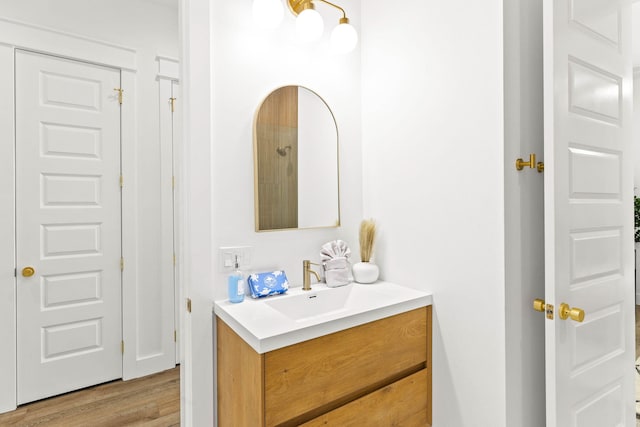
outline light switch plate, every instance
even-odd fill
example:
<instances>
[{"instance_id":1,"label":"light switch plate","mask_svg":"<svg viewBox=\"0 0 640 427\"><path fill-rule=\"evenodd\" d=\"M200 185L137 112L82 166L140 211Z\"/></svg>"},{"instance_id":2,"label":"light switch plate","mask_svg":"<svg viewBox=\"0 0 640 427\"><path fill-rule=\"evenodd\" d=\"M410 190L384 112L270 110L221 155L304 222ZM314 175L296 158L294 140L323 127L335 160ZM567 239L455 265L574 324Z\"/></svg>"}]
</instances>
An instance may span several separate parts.
<instances>
[{"instance_id":1,"label":"light switch plate","mask_svg":"<svg viewBox=\"0 0 640 427\"><path fill-rule=\"evenodd\" d=\"M244 269L249 268L251 265L252 247L248 246L236 246L234 247L231 246L227 247L219 247L219 266L222 271L231 271L235 269L235 257L238 257L239 268Z\"/></svg>"}]
</instances>

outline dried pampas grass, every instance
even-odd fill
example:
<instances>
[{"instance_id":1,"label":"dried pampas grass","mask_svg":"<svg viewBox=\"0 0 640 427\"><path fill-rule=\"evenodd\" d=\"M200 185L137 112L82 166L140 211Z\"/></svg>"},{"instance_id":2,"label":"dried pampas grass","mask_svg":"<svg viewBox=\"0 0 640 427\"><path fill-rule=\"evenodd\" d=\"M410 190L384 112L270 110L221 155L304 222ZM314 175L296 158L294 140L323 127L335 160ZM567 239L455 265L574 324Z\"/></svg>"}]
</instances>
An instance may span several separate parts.
<instances>
[{"instance_id":1,"label":"dried pampas grass","mask_svg":"<svg viewBox=\"0 0 640 427\"><path fill-rule=\"evenodd\" d=\"M376 235L376 225L374 219L366 219L361 222L359 234L360 252L361 262L369 262L371 258L373 250L374 242Z\"/></svg>"}]
</instances>

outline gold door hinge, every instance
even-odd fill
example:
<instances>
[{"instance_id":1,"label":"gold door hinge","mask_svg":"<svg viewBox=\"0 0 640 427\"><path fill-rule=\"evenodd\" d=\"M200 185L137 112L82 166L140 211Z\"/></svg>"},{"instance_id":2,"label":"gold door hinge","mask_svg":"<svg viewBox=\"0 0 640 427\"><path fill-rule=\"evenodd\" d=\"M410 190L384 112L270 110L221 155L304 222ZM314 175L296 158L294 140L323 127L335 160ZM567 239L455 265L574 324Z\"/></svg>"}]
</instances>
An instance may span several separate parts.
<instances>
[{"instance_id":1,"label":"gold door hinge","mask_svg":"<svg viewBox=\"0 0 640 427\"><path fill-rule=\"evenodd\" d=\"M120 188L123 188L124 184L124 180L123 175L120 175L119 180Z\"/></svg>"},{"instance_id":2,"label":"gold door hinge","mask_svg":"<svg viewBox=\"0 0 640 427\"><path fill-rule=\"evenodd\" d=\"M172 176L172 189L175 189L175 185L176 179L175 181L175 176Z\"/></svg>"},{"instance_id":3,"label":"gold door hinge","mask_svg":"<svg viewBox=\"0 0 640 427\"><path fill-rule=\"evenodd\" d=\"M113 90L118 92L118 101L121 106L123 103L123 95L124 89L120 88L113 88L115 89Z\"/></svg>"},{"instance_id":4,"label":"gold door hinge","mask_svg":"<svg viewBox=\"0 0 640 427\"><path fill-rule=\"evenodd\" d=\"M177 342L177 332L178 331L174 330L174 342Z\"/></svg>"},{"instance_id":5,"label":"gold door hinge","mask_svg":"<svg viewBox=\"0 0 640 427\"><path fill-rule=\"evenodd\" d=\"M173 264L175 267L177 258L174 252L173 257Z\"/></svg>"},{"instance_id":6,"label":"gold door hinge","mask_svg":"<svg viewBox=\"0 0 640 427\"><path fill-rule=\"evenodd\" d=\"M121 257L120 262L120 268L122 272L124 269L124 259L125 258Z\"/></svg>"},{"instance_id":7,"label":"gold door hinge","mask_svg":"<svg viewBox=\"0 0 640 427\"><path fill-rule=\"evenodd\" d=\"M174 97L170 97L172 98L168 98L170 99L171 111L172 113L175 112L175 104L176 98Z\"/></svg>"},{"instance_id":8,"label":"gold door hinge","mask_svg":"<svg viewBox=\"0 0 640 427\"><path fill-rule=\"evenodd\" d=\"M521 157L517 159L515 164L518 171L522 171L525 167L534 168L540 173L544 172L544 162L536 162L536 155L532 152L529 157L529 161L525 162Z\"/></svg>"},{"instance_id":9,"label":"gold door hinge","mask_svg":"<svg viewBox=\"0 0 640 427\"><path fill-rule=\"evenodd\" d=\"M186 304L186 308L188 313L191 313L192 309L192 302L190 298L187 298Z\"/></svg>"},{"instance_id":10,"label":"gold door hinge","mask_svg":"<svg viewBox=\"0 0 640 427\"><path fill-rule=\"evenodd\" d=\"M121 353L124 354L125 344L124 346L124 342L122 339L121 344Z\"/></svg>"}]
</instances>

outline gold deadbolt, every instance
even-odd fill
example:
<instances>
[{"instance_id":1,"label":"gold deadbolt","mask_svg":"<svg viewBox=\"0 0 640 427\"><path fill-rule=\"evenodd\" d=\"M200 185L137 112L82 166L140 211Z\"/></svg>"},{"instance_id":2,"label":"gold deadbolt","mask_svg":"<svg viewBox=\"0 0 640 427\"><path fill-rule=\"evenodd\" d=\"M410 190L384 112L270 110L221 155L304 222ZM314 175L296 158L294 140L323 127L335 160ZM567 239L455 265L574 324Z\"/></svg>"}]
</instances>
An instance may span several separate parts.
<instances>
[{"instance_id":1,"label":"gold deadbolt","mask_svg":"<svg viewBox=\"0 0 640 427\"><path fill-rule=\"evenodd\" d=\"M546 309L545 301L541 299L535 299L533 303L533 309L536 311L545 313Z\"/></svg>"},{"instance_id":2,"label":"gold deadbolt","mask_svg":"<svg viewBox=\"0 0 640 427\"><path fill-rule=\"evenodd\" d=\"M584 310L576 307L572 308L566 303L562 303L560 306L560 311L559 315L562 320L566 320L569 318L577 322L583 322L585 315Z\"/></svg>"},{"instance_id":3,"label":"gold deadbolt","mask_svg":"<svg viewBox=\"0 0 640 427\"><path fill-rule=\"evenodd\" d=\"M30 277L34 275L35 274L35 270L34 268L29 266L22 269L22 275L25 277Z\"/></svg>"}]
</instances>

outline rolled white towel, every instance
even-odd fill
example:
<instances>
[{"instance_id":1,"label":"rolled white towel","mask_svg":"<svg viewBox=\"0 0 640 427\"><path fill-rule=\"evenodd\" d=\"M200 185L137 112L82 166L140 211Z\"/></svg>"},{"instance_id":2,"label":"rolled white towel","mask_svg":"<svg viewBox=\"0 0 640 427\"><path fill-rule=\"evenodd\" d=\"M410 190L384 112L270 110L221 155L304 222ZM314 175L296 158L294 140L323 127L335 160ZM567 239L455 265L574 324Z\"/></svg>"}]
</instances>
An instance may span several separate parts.
<instances>
[{"instance_id":1,"label":"rolled white towel","mask_svg":"<svg viewBox=\"0 0 640 427\"><path fill-rule=\"evenodd\" d=\"M342 257L349 258L351 254L350 248L348 247L347 243L341 240L337 240L328 242L323 245L320 252L321 258L324 261L331 259Z\"/></svg>"},{"instance_id":2,"label":"rolled white towel","mask_svg":"<svg viewBox=\"0 0 640 427\"><path fill-rule=\"evenodd\" d=\"M326 283L328 287L337 287L346 285L352 282L351 281L350 272L348 268L341 268L339 269L325 270L325 275Z\"/></svg>"},{"instance_id":3,"label":"rolled white towel","mask_svg":"<svg viewBox=\"0 0 640 427\"><path fill-rule=\"evenodd\" d=\"M346 269L350 268L350 264L347 258L345 257L337 257L324 261L323 265L325 270L325 271L332 270L342 269Z\"/></svg>"}]
</instances>

